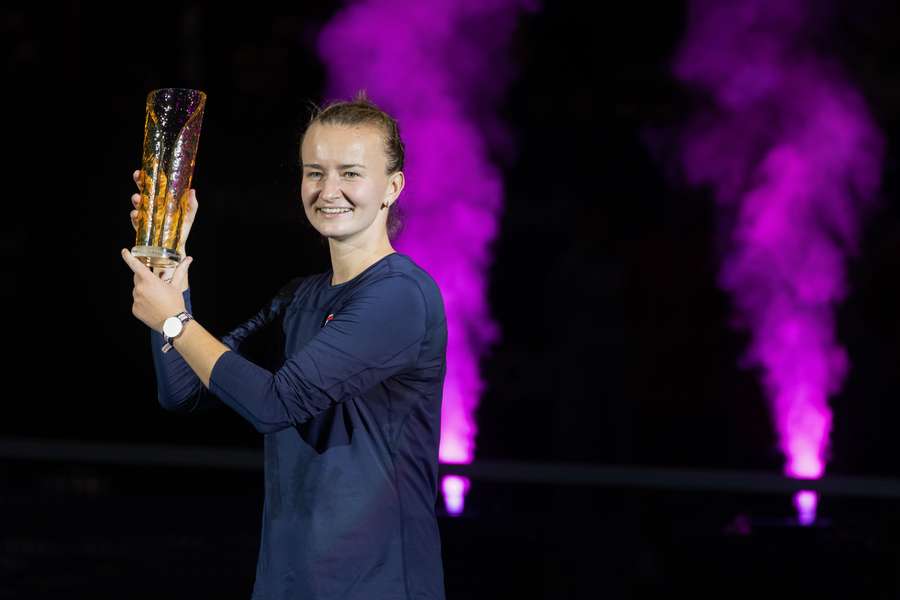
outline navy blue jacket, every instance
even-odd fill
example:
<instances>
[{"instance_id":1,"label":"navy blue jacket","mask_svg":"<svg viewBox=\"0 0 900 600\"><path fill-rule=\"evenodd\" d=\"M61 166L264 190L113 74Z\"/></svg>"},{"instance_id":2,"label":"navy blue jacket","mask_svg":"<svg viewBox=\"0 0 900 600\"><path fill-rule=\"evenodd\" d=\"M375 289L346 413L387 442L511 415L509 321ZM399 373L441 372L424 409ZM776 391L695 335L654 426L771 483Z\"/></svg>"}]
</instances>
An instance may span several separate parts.
<instances>
[{"instance_id":1,"label":"navy blue jacket","mask_svg":"<svg viewBox=\"0 0 900 600\"><path fill-rule=\"evenodd\" d=\"M441 293L433 279L407 256L394 251L347 282L331 286L332 271L291 280L264 309L221 339L229 348L214 365L208 390L175 350L162 354L163 336L150 330L160 405L171 411L191 412L224 402L264 434L265 490L260 547L253 594L254 600L443 600L444 590L439 531L435 513L438 485L438 455L442 391L446 367L447 326ZM277 356L274 371L253 363L240 353L242 343L251 335L270 327L284 350ZM184 292L187 309L191 313L190 292Z\"/></svg>"}]
</instances>

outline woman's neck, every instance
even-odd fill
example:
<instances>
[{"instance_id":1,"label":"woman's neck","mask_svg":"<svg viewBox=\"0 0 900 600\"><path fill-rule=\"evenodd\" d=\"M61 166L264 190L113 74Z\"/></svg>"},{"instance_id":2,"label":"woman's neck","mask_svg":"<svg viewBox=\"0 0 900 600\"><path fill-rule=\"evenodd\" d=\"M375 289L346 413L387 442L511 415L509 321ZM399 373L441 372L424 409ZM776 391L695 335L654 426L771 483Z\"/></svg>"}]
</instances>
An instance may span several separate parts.
<instances>
[{"instance_id":1,"label":"woman's neck","mask_svg":"<svg viewBox=\"0 0 900 600\"><path fill-rule=\"evenodd\" d=\"M395 252L389 241L379 245L375 248L365 248L349 246L345 246L334 240L330 240L330 249L332 269L332 276L331 285L337 285L348 281L387 255Z\"/></svg>"}]
</instances>

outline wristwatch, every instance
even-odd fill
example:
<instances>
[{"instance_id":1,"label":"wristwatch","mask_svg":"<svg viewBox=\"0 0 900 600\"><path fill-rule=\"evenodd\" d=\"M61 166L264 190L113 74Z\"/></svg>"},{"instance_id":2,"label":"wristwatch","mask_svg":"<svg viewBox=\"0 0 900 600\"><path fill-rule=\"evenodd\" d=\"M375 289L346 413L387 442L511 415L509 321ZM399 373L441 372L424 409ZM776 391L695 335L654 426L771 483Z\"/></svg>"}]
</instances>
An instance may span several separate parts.
<instances>
[{"instance_id":1,"label":"wristwatch","mask_svg":"<svg viewBox=\"0 0 900 600\"><path fill-rule=\"evenodd\" d=\"M173 346L173 340L183 332L185 323L193 318L191 314L184 311L177 315L166 319L163 325L163 334L165 342L162 348L163 353L168 352Z\"/></svg>"}]
</instances>

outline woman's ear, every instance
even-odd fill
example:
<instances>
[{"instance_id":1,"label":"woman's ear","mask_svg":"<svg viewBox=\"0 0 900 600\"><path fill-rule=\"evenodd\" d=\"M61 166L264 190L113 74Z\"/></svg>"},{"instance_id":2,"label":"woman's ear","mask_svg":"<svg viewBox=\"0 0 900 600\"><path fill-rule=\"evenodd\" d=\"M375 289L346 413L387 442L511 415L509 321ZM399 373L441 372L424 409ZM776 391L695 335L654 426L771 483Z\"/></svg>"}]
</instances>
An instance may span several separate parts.
<instances>
[{"instance_id":1,"label":"woman's ear","mask_svg":"<svg viewBox=\"0 0 900 600\"><path fill-rule=\"evenodd\" d=\"M401 171L399 171L390 175L388 183L387 194L385 198L386 202L393 204L402 191L405 185L405 174Z\"/></svg>"}]
</instances>

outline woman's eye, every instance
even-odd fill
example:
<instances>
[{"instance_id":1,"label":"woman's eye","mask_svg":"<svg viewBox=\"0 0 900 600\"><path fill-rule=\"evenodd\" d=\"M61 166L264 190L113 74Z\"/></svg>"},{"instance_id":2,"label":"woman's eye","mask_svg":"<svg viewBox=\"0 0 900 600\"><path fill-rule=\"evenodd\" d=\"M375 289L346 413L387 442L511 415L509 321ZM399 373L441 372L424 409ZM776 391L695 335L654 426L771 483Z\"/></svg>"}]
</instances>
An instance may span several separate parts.
<instances>
[{"instance_id":1,"label":"woman's eye","mask_svg":"<svg viewBox=\"0 0 900 600\"><path fill-rule=\"evenodd\" d=\"M355 177L359 175L357 172L345 172L345 174L343 175L348 176Z\"/></svg>"},{"instance_id":2,"label":"woman's eye","mask_svg":"<svg viewBox=\"0 0 900 600\"><path fill-rule=\"evenodd\" d=\"M321 173L315 172L311 172L307 173L307 175L308 178L317 178L320 174Z\"/></svg>"}]
</instances>

